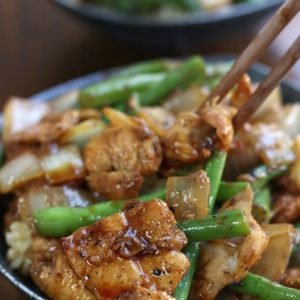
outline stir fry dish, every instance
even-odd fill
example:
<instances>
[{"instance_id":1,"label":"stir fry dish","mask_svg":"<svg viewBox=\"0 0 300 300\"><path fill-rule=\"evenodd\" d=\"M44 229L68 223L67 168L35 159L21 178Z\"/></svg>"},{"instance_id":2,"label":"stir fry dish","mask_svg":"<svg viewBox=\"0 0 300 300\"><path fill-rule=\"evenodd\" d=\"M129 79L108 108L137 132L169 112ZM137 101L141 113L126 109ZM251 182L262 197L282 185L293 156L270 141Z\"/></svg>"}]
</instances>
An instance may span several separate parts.
<instances>
[{"instance_id":1,"label":"stir fry dish","mask_svg":"<svg viewBox=\"0 0 300 300\"><path fill-rule=\"evenodd\" d=\"M253 93L256 85L247 74L243 75L221 103L216 100L205 101L212 90L228 70L229 64L211 65L196 56L183 61L157 60L140 63L124 68L102 81L79 90L71 91L48 102L36 102L13 97L5 104L0 175L0 191L7 206L4 223L5 238L8 246L7 259L11 267L27 275L51 299L59 300L132 299L204 299L261 299L265 300L300 299L300 203L300 104L283 104L278 86L258 110L239 130L235 130L234 118L238 110Z\"/></svg>"},{"instance_id":2,"label":"stir fry dish","mask_svg":"<svg viewBox=\"0 0 300 300\"><path fill-rule=\"evenodd\" d=\"M122 13L134 15L154 15L159 16L163 18L167 18L176 15L187 13L203 11L214 11L223 8L225 8L231 5L242 3L251 3L256 4L263 3L265 0L166 0L164 1L154 0L88 0L83 0L81 1L99 5L104 7L118 11Z\"/></svg>"}]
</instances>

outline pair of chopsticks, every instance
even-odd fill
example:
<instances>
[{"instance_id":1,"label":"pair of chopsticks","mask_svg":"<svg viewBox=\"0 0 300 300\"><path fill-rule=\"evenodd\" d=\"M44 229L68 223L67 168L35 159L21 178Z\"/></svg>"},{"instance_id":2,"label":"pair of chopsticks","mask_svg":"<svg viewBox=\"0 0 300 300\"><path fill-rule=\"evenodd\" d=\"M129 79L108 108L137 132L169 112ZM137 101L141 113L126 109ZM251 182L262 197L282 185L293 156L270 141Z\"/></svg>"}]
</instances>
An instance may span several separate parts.
<instances>
[{"instance_id":1,"label":"pair of chopsticks","mask_svg":"<svg viewBox=\"0 0 300 300\"><path fill-rule=\"evenodd\" d=\"M287 25L300 9L300 0L287 0L280 8L265 27L261 31L247 47L235 62L230 70L209 96L207 101L212 101L217 98L220 103L226 95L255 61L261 57L267 48L277 36ZM236 131L240 129L243 125L253 114L257 110L267 97L280 82L284 76L297 61L300 57L300 27L299 29L299 34L295 41L285 54L281 57L263 81L259 85L254 92L240 109L233 120L233 124Z\"/></svg>"}]
</instances>

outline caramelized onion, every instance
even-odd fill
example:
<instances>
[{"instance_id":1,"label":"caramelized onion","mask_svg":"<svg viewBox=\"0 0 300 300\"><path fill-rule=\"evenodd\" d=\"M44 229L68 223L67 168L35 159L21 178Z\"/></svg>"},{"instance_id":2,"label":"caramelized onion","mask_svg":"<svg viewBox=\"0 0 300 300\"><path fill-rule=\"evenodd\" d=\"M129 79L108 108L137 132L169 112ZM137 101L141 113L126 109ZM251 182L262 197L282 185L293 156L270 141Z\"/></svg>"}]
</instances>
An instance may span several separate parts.
<instances>
[{"instance_id":1,"label":"caramelized onion","mask_svg":"<svg viewBox=\"0 0 300 300\"><path fill-rule=\"evenodd\" d=\"M290 224L268 224L263 227L269 237L269 241L268 245L266 249L263 253L261 260L251 269L251 272L265 277L273 281L279 280L283 274L288 264L289 260L292 250L296 235L294 226Z\"/></svg>"},{"instance_id":2,"label":"caramelized onion","mask_svg":"<svg viewBox=\"0 0 300 300\"><path fill-rule=\"evenodd\" d=\"M32 154L26 153L8 162L1 168L0 173L0 192L5 193L9 192L22 185L32 180L43 176L43 170L41 166L40 162L36 156Z\"/></svg>"},{"instance_id":3,"label":"caramelized onion","mask_svg":"<svg viewBox=\"0 0 300 300\"><path fill-rule=\"evenodd\" d=\"M208 200L210 192L210 184L209 179L204 171L201 170L189 176L181 177L169 177L167 182L166 201L168 205L174 213L176 220L184 220L196 218L202 218L208 214Z\"/></svg>"},{"instance_id":4,"label":"caramelized onion","mask_svg":"<svg viewBox=\"0 0 300 300\"><path fill-rule=\"evenodd\" d=\"M191 86L190 88L184 91L180 90L176 92L168 98L168 100L164 103L163 107L168 110L175 114L177 114L181 112L190 111L196 111L199 106L204 103L208 95L208 91L202 89L197 86Z\"/></svg>"},{"instance_id":5,"label":"caramelized onion","mask_svg":"<svg viewBox=\"0 0 300 300\"><path fill-rule=\"evenodd\" d=\"M50 154L46 156L41 159L41 163L47 179L50 184L56 184L73 180L83 178L84 176L84 167L83 162L80 155L79 149L73 145L57 148L53 148Z\"/></svg>"},{"instance_id":6,"label":"caramelized onion","mask_svg":"<svg viewBox=\"0 0 300 300\"><path fill-rule=\"evenodd\" d=\"M65 144L74 144L81 148L92 138L101 134L105 127L103 123L99 120L95 119L91 119L82 122L79 124L71 128L65 133L64 133L60 139L60 143Z\"/></svg>"}]
</instances>

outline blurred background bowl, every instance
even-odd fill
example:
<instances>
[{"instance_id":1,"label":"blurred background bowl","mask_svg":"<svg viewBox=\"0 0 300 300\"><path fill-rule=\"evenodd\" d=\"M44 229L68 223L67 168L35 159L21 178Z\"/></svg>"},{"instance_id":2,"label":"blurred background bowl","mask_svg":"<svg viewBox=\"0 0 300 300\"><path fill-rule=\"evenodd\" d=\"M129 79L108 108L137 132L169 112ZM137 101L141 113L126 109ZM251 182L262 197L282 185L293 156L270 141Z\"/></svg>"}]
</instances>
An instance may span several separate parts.
<instances>
[{"instance_id":1,"label":"blurred background bowl","mask_svg":"<svg viewBox=\"0 0 300 300\"><path fill-rule=\"evenodd\" d=\"M240 38L245 38L245 36L250 36L257 31L268 18L283 2L283 0L266 0L261 3L245 3L232 5L225 8L209 12L202 11L198 13L188 13L172 18L161 19L150 16L136 16L124 14L97 5L82 3L78 0L51 0L61 7L116 39L137 46L161 52L181 54L189 53L197 50L201 48L201 44L212 44L217 41L233 42Z\"/></svg>"}]
</instances>

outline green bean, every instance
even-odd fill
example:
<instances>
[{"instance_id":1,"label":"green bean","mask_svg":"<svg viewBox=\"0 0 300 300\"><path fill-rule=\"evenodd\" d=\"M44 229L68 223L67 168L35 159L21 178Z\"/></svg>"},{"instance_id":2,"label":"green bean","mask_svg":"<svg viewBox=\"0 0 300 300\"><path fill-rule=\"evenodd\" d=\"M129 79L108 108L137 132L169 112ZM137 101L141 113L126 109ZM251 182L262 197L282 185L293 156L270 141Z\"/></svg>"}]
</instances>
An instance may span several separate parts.
<instances>
[{"instance_id":1,"label":"green bean","mask_svg":"<svg viewBox=\"0 0 300 300\"><path fill-rule=\"evenodd\" d=\"M265 188L261 190L256 192L255 195L253 202L253 208L252 213L255 218L260 224L264 223L268 223L270 221L271 213L271 193L269 188L265 187Z\"/></svg>"},{"instance_id":2,"label":"green bean","mask_svg":"<svg viewBox=\"0 0 300 300\"><path fill-rule=\"evenodd\" d=\"M200 243L196 242L192 243L189 243L184 249L184 254L186 255L190 262L190 267L188 272L185 276L183 280L182 279L175 291L173 296L174 296L176 300L185 300L188 298L190 289L195 272L196 272L197 262L200 252Z\"/></svg>"},{"instance_id":3,"label":"green bean","mask_svg":"<svg viewBox=\"0 0 300 300\"><path fill-rule=\"evenodd\" d=\"M212 213L220 185L221 180L227 156L227 152L215 152L212 157L208 160L206 166L205 165L205 170L209 179L210 179L210 183L211 189L209 199L209 212Z\"/></svg>"},{"instance_id":4,"label":"green bean","mask_svg":"<svg viewBox=\"0 0 300 300\"><path fill-rule=\"evenodd\" d=\"M221 182L220 185L216 199L216 201L221 202L227 201L235 196L239 193L246 189L249 185L249 183L248 182L238 181L236 182Z\"/></svg>"},{"instance_id":5,"label":"green bean","mask_svg":"<svg viewBox=\"0 0 300 300\"><path fill-rule=\"evenodd\" d=\"M139 93L139 103L143 106L152 105L156 105L160 103L162 99L178 88L185 88L189 86L194 83L198 83L204 80L205 74L205 66L203 60L199 57L193 57L189 59L178 68L167 72L164 79L158 82L153 83L145 90Z\"/></svg>"},{"instance_id":6,"label":"green bean","mask_svg":"<svg viewBox=\"0 0 300 300\"><path fill-rule=\"evenodd\" d=\"M115 78L119 78L132 76L144 74L158 73L162 73L172 68L176 63L172 62L173 61L163 60L158 59L156 60L146 61L127 66L121 69L118 73L112 77Z\"/></svg>"},{"instance_id":7,"label":"green bean","mask_svg":"<svg viewBox=\"0 0 300 300\"><path fill-rule=\"evenodd\" d=\"M283 286L277 283L271 281L263 277L249 273L244 279L235 286L231 288L238 292L252 296L257 297L262 300L290 300L294 299L296 300L300 299L300 290L295 289Z\"/></svg>"},{"instance_id":8,"label":"green bean","mask_svg":"<svg viewBox=\"0 0 300 300\"><path fill-rule=\"evenodd\" d=\"M251 233L244 213L240 210L231 210L208 216L204 218L199 220L195 219L182 222L178 222L178 227L184 232L187 237L189 241L196 242L213 240L225 238L229 238L238 236L242 236Z\"/></svg>"},{"instance_id":9,"label":"green bean","mask_svg":"<svg viewBox=\"0 0 300 300\"><path fill-rule=\"evenodd\" d=\"M34 211L33 214L35 225L38 233L45 236L50 236L54 237L65 236L73 232L80 227L91 224L100 219L122 210L127 201L124 200L120 200L118 201L108 201L82 208L60 207L54 207L42 208ZM149 201L155 198L164 199L165 197L165 189L159 189L158 191L139 197L138 200L143 201Z\"/></svg>"},{"instance_id":10,"label":"green bean","mask_svg":"<svg viewBox=\"0 0 300 300\"><path fill-rule=\"evenodd\" d=\"M110 105L111 106L119 105L127 101L132 94L137 93L139 96L140 105L154 105L159 104L162 99L178 88L185 88L194 83L199 82L204 79L205 73L204 61L199 57L194 57L183 63L177 68L164 73L150 74L142 74L133 76L129 76L117 78L113 78L85 88L80 91L79 102L81 107L88 107L99 108Z\"/></svg>"},{"instance_id":11,"label":"green bean","mask_svg":"<svg viewBox=\"0 0 300 300\"><path fill-rule=\"evenodd\" d=\"M271 194L269 188L266 187L261 190L256 191L253 202L253 214L256 220L260 223L268 223L270 219L271 215ZM224 202L232 198L239 193L246 189L249 184L248 182L244 182L221 182L219 190L217 197L217 202Z\"/></svg>"},{"instance_id":12,"label":"green bean","mask_svg":"<svg viewBox=\"0 0 300 300\"><path fill-rule=\"evenodd\" d=\"M121 210L125 205L125 201L122 200L118 201L109 201L93 205L88 206L83 208L61 207L53 207L38 209L33 212L34 223L37 231L40 235L51 237L58 237L65 236L73 232L79 228L93 223L99 219L106 217L116 212Z\"/></svg>"},{"instance_id":13,"label":"green bean","mask_svg":"<svg viewBox=\"0 0 300 300\"><path fill-rule=\"evenodd\" d=\"M252 189L256 193L262 189L265 188L268 183L276 178L281 176L287 172L287 167L282 167L275 169L268 169L265 165L257 167L250 174L253 178L253 182L250 183ZM217 198L217 202L223 202L228 200L233 197L237 194L245 189L249 183L245 181L239 181L235 182L221 182L218 193ZM258 197L258 202L256 200L256 203L260 202L264 199L266 200L264 203L264 209L269 206L267 199L268 197ZM254 202L255 203L255 199Z\"/></svg>"},{"instance_id":14,"label":"green bean","mask_svg":"<svg viewBox=\"0 0 300 300\"><path fill-rule=\"evenodd\" d=\"M108 216L122 209L126 201L111 201L100 204L89 206L84 208L56 207L46 210L39 210L34 213L35 222L38 233L47 236L64 236L69 234L81 227L89 225L100 219ZM249 228L243 212L239 210L232 210L204 218L200 220L192 220L178 223L178 227L186 234L189 240L198 242L199 241L206 241L215 239L226 238L245 235L249 233Z\"/></svg>"},{"instance_id":15,"label":"green bean","mask_svg":"<svg viewBox=\"0 0 300 300\"><path fill-rule=\"evenodd\" d=\"M110 106L119 105L123 103L129 99L132 94L143 90L151 85L151 84L162 81L165 77L165 73L158 73L156 74L143 74L132 76L117 78L108 79L96 84L87 87L81 90L79 96L79 103L81 107L96 108L101 108L106 106Z\"/></svg>"},{"instance_id":16,"label":"green bean","mask_svg":"<svg viewBox=\"0 0 300 300\"><path fill-rule=\"evenodd\" d=\"M211 188L209 200L209 213L211 213L213 209L214 203L215 202L219 187L226 160L227 154L226 152L215 152L211 158L207 162L205 168L206 173L210 180L210 184ZM190 261L190 269L176 289L175 291L176 299L179 300L186 300L188 296L190 287L195 273L196 267L196 261L192 260L194 261ZM183 250L184 254L194 257L199 256L199 251L200 251L199 247L194 246L190 242L187 247Z\"/></svg>"},{"instance_id":17,"label":"green bean","mask_svg":"<svg viewBox=\"0 0 300 300\"><path fill-rule=\"evenodd\" d=\"M287 172L288 168L287 166L284 166L274 169L267 168L267 167L263 165L259 167L258 167L251 172L250 174L254 179L254 180L251 184L252 190L257 191L265 187L268 183L276 178L281 176L285 174Z\"/></svg>"}]
</instances>

